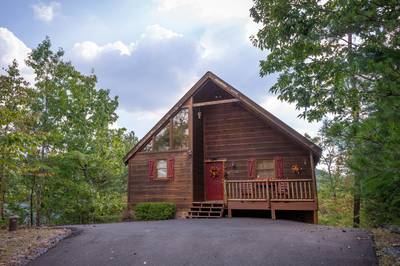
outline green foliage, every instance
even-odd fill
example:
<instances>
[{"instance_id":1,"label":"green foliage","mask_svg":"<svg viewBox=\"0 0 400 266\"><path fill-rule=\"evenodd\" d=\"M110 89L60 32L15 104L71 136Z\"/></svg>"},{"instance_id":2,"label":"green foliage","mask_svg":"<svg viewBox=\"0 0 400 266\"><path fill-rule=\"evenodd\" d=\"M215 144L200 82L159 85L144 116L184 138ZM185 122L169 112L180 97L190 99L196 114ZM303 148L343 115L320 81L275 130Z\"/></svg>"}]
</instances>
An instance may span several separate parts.
<instances>
[{"instance_id":1,"label":"green foliage","mask_svg":"<svg viewBox=\"0 0 400 266\"><path fill-rule=\"evenodd\" d=\"M262 28L252 39L255 46L268 52L266 58L260 62L260 76L276 73L280 74L278 81L270 90L281 99L295 104L302 112L301 116L311 121L331 117L329 135L340 139L337 144L344 150L348 174L353 179L352 193L354 197L354 227L359 224L360 195L365 206L365 216L376 224L384 221L391 222L399 221L399 164L400 152L398 148L400 101L400 64L399 10L397 1L342 1L338 0L314 1L255 0L250 14L256 22L261 24Z\"/></svg>"},{"instance_id":2,"label":"green foliage","mask_svg":"<svg viewBox=\"0 0 400 266\"><path fill-rule=\"evenodd\" d=\"M63 60L63 50L52 51L50 39L46 38L30 55L26 63L32 68L35 76L35 84L29 85L19 74L17 63L13 63L0 78L0 198L0 219L12 214L19 214L24 222L39 225L43 223L49 224L82 223L117 220L117 216L122 217L122 210L126 203L127 170L122 161L122 157L138 141L133 132L126 132L124 128L114 129L118 99L109 97L109 91L96 88L97 79L95 75L85 75L76 70L72 64Z\"/></svg>"},{"instance_id":3,"label":"green foliage","mask_svg":"<svg viewBox=\"0 0 400 266\"><path fill-rule=\"evenodd\" d=\"M146 221L151 220L160 220L173 219L175 216L176 207L175 204L171 203L163 202L146 202L144 203L140 203L136 204L135 209L135 219L138 220Z\"/></svg>"},{"instance_id":4,"label":"green foliage","mask_svg":"<svg viewBox=\"0 0 400 266\"><path fill-rule=\"evenodd\" d=\"M34 91L28 87L28 83L21 77L16 61L13 62L6 71L5 75L0 75L0 220L4 220L7 213L5 207L6 203L4 199L17 185L16 179L23 173L19 166L19 162L23 160L23 156L32 146L34 139L31 135L31 128L32 121L35 121L35 114L28 108L32 101L32 97L35 97Z\"/></svg>"},{"instance_id":5,"label":"green foliage","mask_svg":"<svg viewBox=\"0 0 400 266\"><path fill-rule=\"evenodd\" d=\"M376 226L385 223L390 223L400 225L400 122L400 114L388 115L384 110L368 118L363 125L358 136L360 139L359 144L353 151L353 155L350 162L352 169L360 173L362 184L362 192L364 196L363 200L367 219L371 225Z\"/></svg>"},{"instance_id":6,"label":"green foliage","mask_svg":"<svg viewBox=\"0 0 400 266\"><path fill-rule=\"evenodd\" d=\"M324 171L321 171L319 175L317 176L318 188L319 216L318 215L319 223L322 224L332 226L348 227L352 226L353 220L353 206L352 181L350 178L345 178L335 186L334 191L330 181L327 177L328 174ZM335 196L333 196L333 191L335 192Z\"/></svg>"},{"instance_id":7,"label":"green foliage","mask_svg":"<svg viewBox=\"0 0 400 266\"><path fill-rule=\"evenodd\" d=\"M101 223L122 221L123 212L126 207L126 202L127 202L125 192L122 197L120 193L115 192L111 192L102 195L99 193L97 193L95 203L95 210L94 214L95 218L95 222L101 222Z\"/></svg>"}]
</instances>

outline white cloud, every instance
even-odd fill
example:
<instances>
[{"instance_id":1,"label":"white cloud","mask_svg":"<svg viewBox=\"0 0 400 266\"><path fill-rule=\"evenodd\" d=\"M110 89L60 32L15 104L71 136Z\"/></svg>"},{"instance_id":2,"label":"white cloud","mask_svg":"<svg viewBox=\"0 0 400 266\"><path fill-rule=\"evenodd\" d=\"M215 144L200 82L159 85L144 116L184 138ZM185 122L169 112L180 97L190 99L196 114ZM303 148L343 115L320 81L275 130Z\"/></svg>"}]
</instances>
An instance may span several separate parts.
<instances>
[{"instance_id":1,"label":"white cloud","mask_svg":"<svg viewBox=\"0 0 400 266\"><path fill-rule=\"evenodd\" d=\"M157 11L160 17L166 16L167 20L177 24L177 27L183 28L188 27L187 30L191 31L195 27L208 25L207 31L216 27L233 23L240 23L245 30L243 36L246 42L248 42L250 36L256 33L260 26L256 24L250 16L250 9L253 5L253 1L249 0L237 0L233 2L230 0L204 0L200 1L196 0L159 0ZM207 40L204 41L207 46Z\"/></svg>"},{"instance_id":2,"label":"white cloud","mask_svg":"<svg viewBox=\"0 0 400 266\"><path fill-rule=\"evenodd\" d=\"M242 45L252 46L249 39L250 36L256 33L260 26L256 24L250 16L250 9L253 5L252 0L238 0L233 2L229 0L221 0L217 1L211 0L205 0L201 1L195 0L159 0L158 4L157 15L161 21L165 21L170 25L183 32L191 34L193 30L202 29L197 36L199 36L199 43L202 48L202 59L220 59L229 54Z\"/></svg>"},{"instance_id":3,"label":"white cloud","mask_svg":"<svg viewBox=\"0 0 400 266\"><path fill-rule=\"evenodd\" d=\"M196 0L160 0L158 6L158 12L173 12L177 11L180 13L203 21L212 23L223 20L237 18L249 18L249 10L252 6L252 0L239 0L234 2L234 3L230 0L221 0L217 1L213 0L204 0L200 1Z\"/></svg>"},{"instance_id":4,"label":"white cloud","mask_svg":"<svg viewBox=\"0 0 400 266\"><path fill-rule=\"evenodd\" d=\"M86 41L75 43L72 50L74 54L86 60L92 60L96 58L105 53L112 52L117 52L121 55L131 56L138 44L149 41L156 42L167 39L170 39L178 37L182 37L182 35L161 26L157 24L153 25L147 26L144 32L138 41L127 44L121 41L117 41L103 45L100 45L94 42L90 41Z\"/></svg>"},{"instance_id":5,"label":"white cloud","mask_svg":"<svg viewBox=\"0 0 400 266\"><path fill-rule=\"evenodd\" d=\"M142 34L142 38L148 38L156 40L168 39L176 37L182 37L182 34L179 34L173 31L163 27L157 24L155 24L146 27L145 33Z\"/></svg>"},{"instance_id":6,"label":"white cloud","mask_svg":"<svg viewBox=\"0 0 400 266\"><path fill-rule=\"evenodd\" d=\"M47 5L43 3L40 2L40 3L35 4L32 6L34 13L35 18L41 21L46 22L51 22L54 18L56 13L59 9L60 7L60 3L56 2L51 2L51 3Z\"/></svg>"},{"instance_id":7,"label":"white cloud","mask_svg":"<svg viewBox=\"0 0 400 266\"><path fill-rule=\"evenodd\" d=\"M117 51L121 55L126 55L130 56L135 47L135 43L125 44L121 41L117 41L112 43L108 43L104 45L99 45L94 42L90 41L83 41L85 42L75 43L73 47L73 52L84 59L89 60L95 59L97 57L102 53L107 52Z\"/></svg>"},{"instance_id":8,"label":"white cloud","mask_svg":"<svg viewBox=\"0 0 400 266\"><path fill-rule=\"evenodd\" d=\"M31 69L26 66L25 61L28 55L32 51L25 44L10 31L6 28L0 27L0 67L5 68L15 59L19 65L20 70L25 79L31 83L34 81L33 72Z\"/></svg>"},{"instance_id":9,"label":"white cloud","mask_svg":"<svg viewBox=\"0 0 400 266\"><path fill-rule=\"evenodd\" d=\"M310 123L307 121L298 117L300 111L296 109L295 105L285 102L280 101L275 95L270 95L265 97L261 104L265 109L273 114L287 124L303 135L306 133L312 136L316 136L322 124L321 122L316 122Z\"/></svg>"}]
</instances>

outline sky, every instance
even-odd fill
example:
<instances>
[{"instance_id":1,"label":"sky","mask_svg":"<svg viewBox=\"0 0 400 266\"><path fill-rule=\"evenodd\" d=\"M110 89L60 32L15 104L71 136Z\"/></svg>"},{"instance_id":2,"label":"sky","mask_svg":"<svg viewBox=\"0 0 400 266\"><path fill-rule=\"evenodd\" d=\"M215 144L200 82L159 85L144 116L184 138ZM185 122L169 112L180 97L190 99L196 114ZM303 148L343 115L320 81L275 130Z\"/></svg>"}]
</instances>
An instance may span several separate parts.
<instances>
[{"instance_id":1,"label":"sky","mask_svg":"<svg viewBox=\"0 0 400 266\"><path fill-rule=\"evenodd\" d=\"M119 96L118 119L116 126L133 130L139 138L143 137L152 127L184 94L206 71L211 71L226 81L302 134L306 133L315 136L320 126L319 123L309 123L297 117L300 111L295 109L294 105L282 102L269 92L269 88L276 82L277 74L261 78L259 74L259 61L266 57L267 53L253 46L249 37L256 33L259 26L254 23L248 14L253 2L249 0L200 0L163 0L137 1L133 0L111 1L60 1L2 0L0 11L0 67L6 67L14 58L20 63L21 71L28 81L33 81L32 71L23 63L30 50L38 45L46 36L50 37L54 49L63 47L66 60L70 60L79 71L89 75L93 69L97 76L99 88L109 89L111 96Z\"/></svg>"}]
</instances>

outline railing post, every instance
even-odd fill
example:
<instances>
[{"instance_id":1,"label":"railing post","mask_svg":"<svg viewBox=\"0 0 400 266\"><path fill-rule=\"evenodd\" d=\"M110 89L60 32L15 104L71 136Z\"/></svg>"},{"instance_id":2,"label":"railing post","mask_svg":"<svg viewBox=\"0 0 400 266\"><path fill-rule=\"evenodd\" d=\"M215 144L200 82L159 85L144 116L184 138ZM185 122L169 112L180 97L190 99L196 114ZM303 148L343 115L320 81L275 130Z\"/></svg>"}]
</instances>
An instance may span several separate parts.
<instances>
[{"instance_id":1,"label":"railing post","mask_svg":"<svg viewBox=\"0 0 400 266\"><path fill-rule=\"evenodd\" d=\"M224 179L223 183L224 181L224 204L226 205L228 200L227 195L227 183L225 179Z\"/></svg>"}]
</instances>

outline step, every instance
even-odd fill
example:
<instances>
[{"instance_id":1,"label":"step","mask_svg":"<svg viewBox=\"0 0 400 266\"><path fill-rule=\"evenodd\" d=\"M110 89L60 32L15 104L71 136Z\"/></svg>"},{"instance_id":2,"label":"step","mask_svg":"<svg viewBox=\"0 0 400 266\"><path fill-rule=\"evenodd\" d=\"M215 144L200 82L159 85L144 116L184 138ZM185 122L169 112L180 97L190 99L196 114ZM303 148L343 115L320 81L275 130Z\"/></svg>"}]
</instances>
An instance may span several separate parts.
<instances>
[{"instance_id":1,"label":"step","mask_svg":"<svg viewBox=\"0 0 400 266\"><path fill-rule=\"evenodd\" d=\"M192 206L191 206L187 216L185 217L189 219L204 218L222 218L224 213L224 204L220 202L192 202Z\"/></svg>"},{"instance_id":2,"label":"step","mask_svg":"<svg viewBox=\"0 0 400 266\"><path fill-rule=\"evenodd\" d=\"M216 203L200 202L193 202L192 205L194 207L212 207L223 208L224 206L224 204L222 203Z\"/></svg>"},{"instance_id":3,"label":"step","mask_svg":"<svg viewBox=\"0 0 400 266\"><path fill-rule=\"evenodd\" d=\"M190 211L187 213L191 216L196 216L196 217L200 216L215 217L222 217L223 213L222 211L218 212L204 212L194 211Z\"/></svg>"},{"instance_id":4,"label":"step","mask_svg":"<svg viewBox=\"0 0 400 266\"><path fill-rule=\"evenodd\" d=\"M189 213L201 213L216 214L220 214L223 212L221 211L189 211Z\"/></svg>"},{"instance_id":5,"label":"step","mask_svg":"<svg viewBox=\"0 0 400 266\"><path fill-rule=\"evenodd\" d=\"M187 218L191 219L202 218L222 218L219 216L189 216L191 215L187 216Z\"/></svg>"},{"instance_id":6,"label":"step","mask_svg":"<svg viewBox=\"0 0 400 266\"><path fill-rule=\"evenodd\" d=\"M191 207L190 210L195 211L222 211L223 209L224 208L214 207Z\"/></svg>"}]
</instances>

